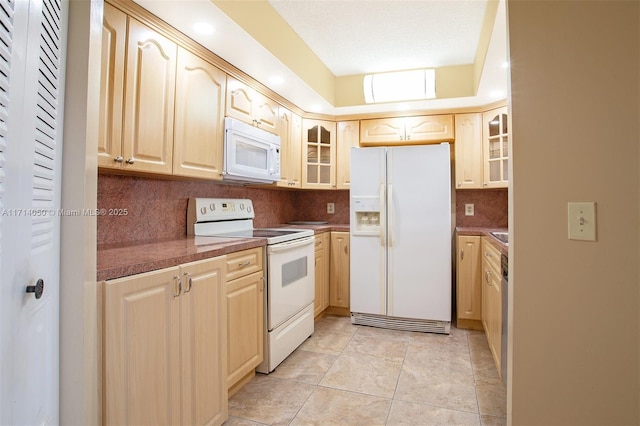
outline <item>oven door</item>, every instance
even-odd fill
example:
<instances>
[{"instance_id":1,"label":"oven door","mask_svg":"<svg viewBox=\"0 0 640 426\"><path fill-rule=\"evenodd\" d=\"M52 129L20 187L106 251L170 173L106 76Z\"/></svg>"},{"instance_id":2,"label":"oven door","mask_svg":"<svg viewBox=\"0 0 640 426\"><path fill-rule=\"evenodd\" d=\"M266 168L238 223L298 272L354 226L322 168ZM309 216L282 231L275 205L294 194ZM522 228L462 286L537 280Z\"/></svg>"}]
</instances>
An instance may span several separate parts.
<instances>
[{"instance_id":1,"label":"oven door","mask_svg":"<svg viewBox=\"0 0 640 426\"><path fill-rule=\"evenodd\" d=\"M315 282L314 236L298 239L268 246L268 304L267 308L268 314L268 331L273 330L307 306L313 303Z\"/></svg>"}]
</instances>

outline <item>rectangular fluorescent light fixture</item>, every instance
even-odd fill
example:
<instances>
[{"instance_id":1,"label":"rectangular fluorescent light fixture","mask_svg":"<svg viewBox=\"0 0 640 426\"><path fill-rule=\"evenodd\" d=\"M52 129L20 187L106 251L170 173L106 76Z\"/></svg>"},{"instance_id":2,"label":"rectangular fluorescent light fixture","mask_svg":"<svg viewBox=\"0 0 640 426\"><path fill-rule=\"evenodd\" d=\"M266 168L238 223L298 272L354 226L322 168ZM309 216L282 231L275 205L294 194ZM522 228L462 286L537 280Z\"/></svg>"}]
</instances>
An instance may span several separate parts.
<instances>
[{"instance_id":1,"label":"rectangular fluorescent light fixture","mask_svg":"<svg viewBox=\"0 0 640 426\"><path fill-rule=\"evenodd\" d=\"M435 87L435 69L421 69L415 70L381 73L365 75L364 82L365 103L375 103L417 100L432 99L436 98Z\"/></svg>"}]
</instances>

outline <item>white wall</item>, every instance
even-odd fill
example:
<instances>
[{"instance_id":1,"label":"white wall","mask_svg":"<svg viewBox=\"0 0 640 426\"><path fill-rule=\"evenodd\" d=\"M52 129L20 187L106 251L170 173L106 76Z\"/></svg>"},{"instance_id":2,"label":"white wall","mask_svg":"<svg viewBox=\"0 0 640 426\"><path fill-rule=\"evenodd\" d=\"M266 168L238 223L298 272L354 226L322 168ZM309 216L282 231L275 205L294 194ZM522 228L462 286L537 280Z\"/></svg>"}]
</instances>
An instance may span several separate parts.
<instances>
[{"instance_id":1,"label":"white wall","mask_svg":"<svg viewBox=\"0 0 640 426\"><path fill-rule=\"evenodd\" d=\"M512 372L509 387L509 414L512 424L639 424L640 303L639 242L640 170L639 3L635 1L532 1L508 0L508 11L511 75L511 108L513 152L513 174L510 192L510 222L513 243L510 251L512 310ZM567 205L568 201L597 201L598 242L569 241L567 237Z\"/></svg>"}]
</instances>

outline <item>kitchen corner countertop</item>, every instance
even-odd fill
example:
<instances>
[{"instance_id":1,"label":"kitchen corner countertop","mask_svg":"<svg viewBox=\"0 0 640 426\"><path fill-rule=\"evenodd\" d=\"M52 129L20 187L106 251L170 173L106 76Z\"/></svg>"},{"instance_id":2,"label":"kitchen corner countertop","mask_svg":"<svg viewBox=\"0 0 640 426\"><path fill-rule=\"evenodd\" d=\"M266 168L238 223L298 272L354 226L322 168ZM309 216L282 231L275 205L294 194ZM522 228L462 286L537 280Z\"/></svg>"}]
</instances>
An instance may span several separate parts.
<instances>
[{"instance_id":1,"label":"kitchen corner countertop","mask_svg":"<svg viewBox=\"0 0 640 426\"><path fill-rule=\"evenodd\" d=\"M508 232L508 228L495 228L473 227L456 227L456 231L457 235L462 236L483 236L488 237L488 240L503 254L508 256L508 245L503 243L491 235L490 232Z\"/></svg>"},{"instance_id":2,"label":"kitchen corner countertop","mask_svg":"<svg viewBox=\"0 0 640 426\"><path fill-rule=\"evenodd\" d=\"M211 258L242 250L258 247L266 245L266 238L236 238L214 237L201 237L185 236L184 238L173 240L144 242L121 244L98 245L97 252L97 281L119 278L166 268L203 259Z\"/></svg>"}]
</instances>

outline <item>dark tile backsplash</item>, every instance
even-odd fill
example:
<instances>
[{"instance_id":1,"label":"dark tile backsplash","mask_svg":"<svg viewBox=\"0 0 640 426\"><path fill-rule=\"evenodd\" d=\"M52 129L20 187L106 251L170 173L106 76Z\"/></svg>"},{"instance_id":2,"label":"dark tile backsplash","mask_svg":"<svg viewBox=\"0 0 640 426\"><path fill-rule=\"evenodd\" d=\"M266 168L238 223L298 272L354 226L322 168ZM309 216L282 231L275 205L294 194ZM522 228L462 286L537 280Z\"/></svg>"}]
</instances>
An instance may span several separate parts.
<instances>
[{"instance_id":1,"label":"dark tile backsplash","mask_svg":"<svg viewBox=\"0 0 640 426\"><path fill-rule=\"evenodd\" d=\"M125 243L140 241L176 239L186 235L186 218L187 202L190 197L233 198L248 198L252 200L256 214L253 226L264 227L295 221L326 221L332 224L349 224L349 191L297 190L283 190L267 188L254 188L203 181L189 181L154 179L145 177L125 176L101 173L98 179L97 208L110 209L127 209L128 214L121 216L98 216L97 221L98 244ZM456 225L468 227L507 227L507 189L501 190L456 190ZM465 203L474 203L476 216L464 216ZM330 201L335 204L335 214L327 214L327 205Z\"/></svg>"},{"instance_id":2,"label":"dark tile backsplash","mask_svg":"<svg viewBox=\"0 0 640 426\"><path fill-rule=\"evenodd\" d=\"M508 189L480 189L478 190L456 190L456 226L463 227L475 227L508 228ZM475 212L474 216L465 216L465 204L474 204L474 208Z\"/></svg>"}]
</instances>

